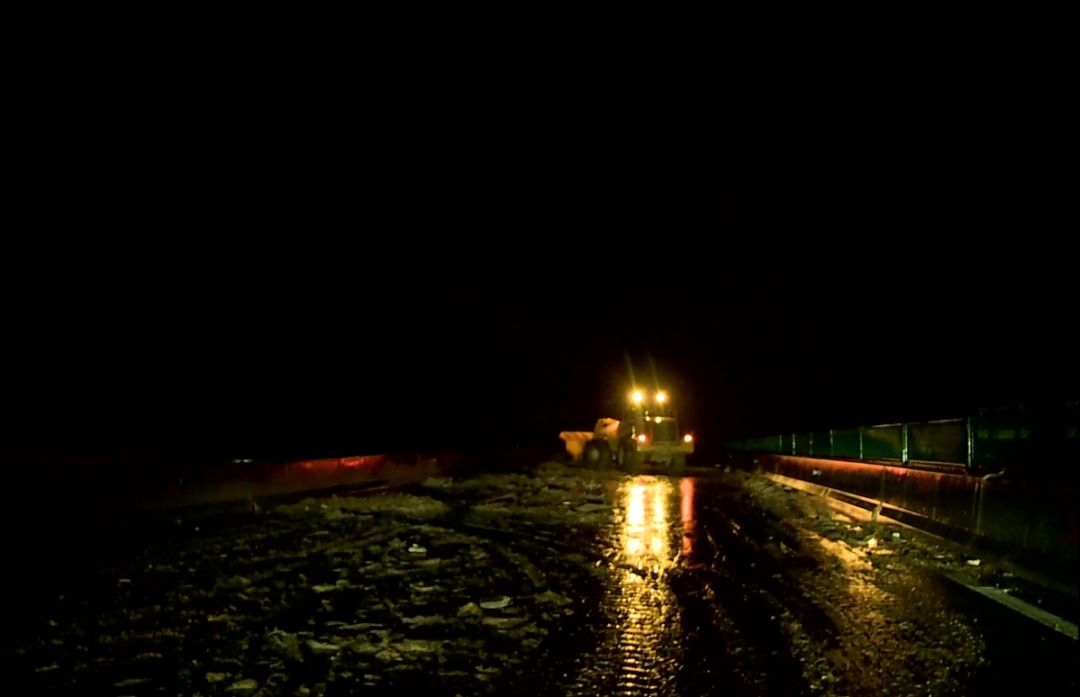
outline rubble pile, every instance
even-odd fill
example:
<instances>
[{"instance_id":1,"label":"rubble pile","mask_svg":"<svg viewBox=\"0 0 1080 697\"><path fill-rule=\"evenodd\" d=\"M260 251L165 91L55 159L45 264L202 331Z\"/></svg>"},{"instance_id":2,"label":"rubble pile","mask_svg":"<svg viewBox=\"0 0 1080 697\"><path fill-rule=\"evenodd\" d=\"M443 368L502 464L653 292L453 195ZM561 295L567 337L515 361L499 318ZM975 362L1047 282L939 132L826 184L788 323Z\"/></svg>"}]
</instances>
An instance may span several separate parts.
<instances>
[{"instance_id":1,"label":"rubble pile","mask_svg":"<svg viewBox=\"0 0 1080 697\"><path fill-rule=\"evenodd\" d=\"M285 694L314 695L421 688L428 694L476 694L495 689L504 675L535 658L542 641L576 613L574 565L541 570L533 560L483 532L516 529L518 523L552 528L549 539L563 539L562 525L599 525L610 511L597 485L581 485L580 471L559 477L550 471L547 476L493 475L460 482L430 480L414 491L313 499L282 506L216 532L192 530L177 543L146 550L129 567L108 570L96 586L58 600L41 622L42 633L18 649L21 660L32 666L34 684L42 691L192 694Z\"/></svg>"}]
</instances>

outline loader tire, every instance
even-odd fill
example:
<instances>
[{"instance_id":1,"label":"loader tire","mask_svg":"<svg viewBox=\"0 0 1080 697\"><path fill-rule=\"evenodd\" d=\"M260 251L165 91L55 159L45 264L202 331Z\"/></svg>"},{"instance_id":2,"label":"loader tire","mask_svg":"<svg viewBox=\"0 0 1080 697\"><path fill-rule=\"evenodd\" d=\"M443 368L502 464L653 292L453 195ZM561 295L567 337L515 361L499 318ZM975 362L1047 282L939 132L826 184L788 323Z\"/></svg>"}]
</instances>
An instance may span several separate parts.
<instances>
[{"instance_id":1,"label":"loader tire","mask_svg":"<svg viewBox=\"0 0 1080 697\"><path fill-rule=\"evenodd\" d=\"M586 467L605 468L610 465L610 452L605 441L595 439L586 442L583 451L582 461Z\"/></svg>"},{"instance_id":2,"label":"loader tire","mask_svg":"<svg viewBox=\"0 0 1080 697\"><path fill-rule=\"evenodd\" d=\"M618 463L621 469L629 473L636 473L641 469L642 459L641 455L631 443L624 441L620 443L617 455Z\"/></svg>"},{"instance_id":3,"label":"loader tire","mask_svg":"<svg viewBox=\"0 0 1080 697\"><path fill-rule=\"evenodd\" d=\"M676 454L672 456L669 469L671 474L680 475L684 472L686 463L686 454Z\"/></svg>"},{"instance_id":4,"label":"loader tire","mask_svg":"<svg viewBox=\"0 0 1080 697\"><path fill-rule=\"evenodd\" d=\"M605 469L611 468L613 462L613 458L609 444L606 440L598 440L598 446L601 454L599 466Z\"/></svg>"}]
</instances>

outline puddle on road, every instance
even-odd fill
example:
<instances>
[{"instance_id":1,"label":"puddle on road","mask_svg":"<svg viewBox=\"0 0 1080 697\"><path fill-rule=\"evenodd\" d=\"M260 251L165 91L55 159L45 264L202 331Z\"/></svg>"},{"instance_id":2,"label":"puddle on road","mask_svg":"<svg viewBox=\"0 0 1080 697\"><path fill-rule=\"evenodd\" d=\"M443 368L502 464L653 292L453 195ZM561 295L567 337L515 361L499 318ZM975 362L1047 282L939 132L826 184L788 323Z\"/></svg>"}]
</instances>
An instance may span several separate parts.
<instances>
[{"instance_id":1,"label":"puddle on road","mask_svg":"<svg viewBox=\"0 0 1080 697\"><path fill-rule=\"evenodd\" d=\"M620 483L614 498L612 522L600 537L608 547L608 556L612 561L599 603L604 625L600 628L598 645L595 650L577 659L581 664L577 671L567 671L572 678L569 694L670 694L679 668L682 636L678 602L665 576L680 559L691 555L696 534L693 498L694 480L689 478L678 480L653 476L639 476Z\"/></svg>"}]
</instances>

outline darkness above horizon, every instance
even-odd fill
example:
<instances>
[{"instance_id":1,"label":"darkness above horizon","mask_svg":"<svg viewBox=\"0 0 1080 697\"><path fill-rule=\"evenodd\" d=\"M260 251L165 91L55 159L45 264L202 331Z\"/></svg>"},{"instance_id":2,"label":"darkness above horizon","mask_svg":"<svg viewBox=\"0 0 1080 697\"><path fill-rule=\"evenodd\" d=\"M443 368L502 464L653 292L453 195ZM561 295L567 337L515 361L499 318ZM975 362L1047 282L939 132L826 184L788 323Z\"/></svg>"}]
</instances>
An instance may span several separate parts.
<instances>
[{"instance_id":1,"label":"darkness above horizon","mask_svg":"<svg viewBox=\"0 0 1080 697\"><path fill-rule=\"evenodd\" d=\"M149 447L266 452L285 448L317 454L554 442L559 429L584 429L614 409L625 387L625 355L641 370L651 357L703 443L758 433L959 415L981 405L1077 396L1074 267L1065 205L1074 113L1032 100L905 104L791 99L698 105L457 102L185 99L136 104L101 99L2 115L8 154L4 165L8 252L4 253L5 403L15 440L23 449Z\"/></svg>"}]
</instances>

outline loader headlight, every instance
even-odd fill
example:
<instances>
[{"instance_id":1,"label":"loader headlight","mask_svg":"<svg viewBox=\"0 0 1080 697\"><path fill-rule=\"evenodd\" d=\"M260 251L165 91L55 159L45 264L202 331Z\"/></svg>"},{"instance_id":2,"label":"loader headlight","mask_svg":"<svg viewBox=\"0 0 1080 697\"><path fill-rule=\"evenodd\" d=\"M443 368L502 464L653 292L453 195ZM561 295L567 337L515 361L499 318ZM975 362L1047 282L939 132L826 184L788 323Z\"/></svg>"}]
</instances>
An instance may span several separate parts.
<instances>
[{"instance_id":1,"label":"loader headlight","mask_svg":"<svg viewBox=\"0 0 1080 697\"><path fill-rule=\"evenodd\" d=\"M647 442L648 438L647 434L642 433L637 435L637 440L638 442L643 444Z\"/></svg>"},{"instance_id":2,"label":"loader headlight","mask_svg":"<svg viewBox=\"0 0 1080 697\"><path fill-rule=\"evenodd\" d=\"M658 391L656 394L656 401L660 404L664 404L667 400L667 394L663 391Z\"/></svg>"},{"instance_id":3,"label":"loader headlight","mask_svg":"<svg viewBox=\"0 0 1080 697\"><path fill-rule=\"evenodd\" d=\"M683 439L684 443L688 444L693 442L693 436L688 433L684 435Z\"/></svg>"},{"instance_id":4,"label":"loader headlight","mask_svg":"<svg viewBox=\"0 0 1080 697\"><path fill-rule=\"evenodd\" d=\"M644 398L643 393L639 390L635 390L631 395L631 399L635 404L639 404L643 402Z\"/></svg>"}]
</instances>

